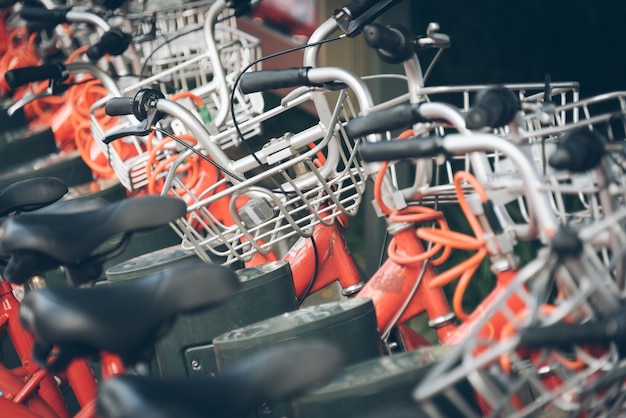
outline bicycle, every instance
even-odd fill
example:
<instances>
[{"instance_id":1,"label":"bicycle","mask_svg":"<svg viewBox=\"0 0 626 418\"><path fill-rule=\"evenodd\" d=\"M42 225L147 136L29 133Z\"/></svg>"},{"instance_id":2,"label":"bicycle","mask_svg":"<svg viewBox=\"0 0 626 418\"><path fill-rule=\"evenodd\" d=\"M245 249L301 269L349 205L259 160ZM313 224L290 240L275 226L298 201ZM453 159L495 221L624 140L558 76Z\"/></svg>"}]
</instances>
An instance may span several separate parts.
<instances>
[{"instance_id":1,"label":"bicycle","mask_svg":"<svg viewBox=\"0 0 626 418\"><path fill-rule=\"evenodd\" d=\"M164 271L124 284L86 288L38 288L28 293L18 309L23 328L17 323L17 308L5 313L13 326L11 334L20 350L31 349L36 362L44 367L32 374L30 380L19 388L5 388L1 399L3 410L18 416L60 416L45 408L31 392L55 374L65 370L82 407L77 416L91 416L94 410L93 385L87 386L88 378L75 367L83 362L75 360L101 351L102 378L107 378L122 373L125 365L136 364L145 356L144 349L163 333L162 324L174 315L214 305L231 296L240 286L238 277L228 268L198 261ZM135 231L154 227L184 214L184 205L179 199L154 196L149 196L103 205L80 201L66 202L29 216L11 218L2 223L1 254L11 255L3 272L5 278L15 283L22 283L27 280L33 285L41 282L35 277L56 264L65 265L75 285L87 283L103 260L118 251L119 247L100 252L94 251L112 235L125 234L124 241ZM223 403L229 412L247 413L261 399L278 399L294 393L333 372L341 361L339 352L324 343L306 346L298 345L268 352L211 382L222 385L231 382L237 387L248 388L229 403L219 396L212 407L217 408ZM315 360L316 367L303 374L294 371L293 364L304 360ZM85 234L81 225L96 221L102 226ZM109 387L109 395L115 391L115 385L129 385L133 379L119 380ZM35 208L30 195L19 207ZM20 403L27 399L35 400L28 405L34 412L27 412ZM115 316L107 312L111 304L118 307ZM287 379L277 386L276 377L284 375ZM68 234L78 233L76 239L68 239ZM16 203L9 201L6 207L14 208ZM49 393L44 399L52 405ZM147 208L153 216L145 218ZM70 317L74 321L58 321ZM21 191L33 192L33 187Z\"/></svg>"}]
</instances>

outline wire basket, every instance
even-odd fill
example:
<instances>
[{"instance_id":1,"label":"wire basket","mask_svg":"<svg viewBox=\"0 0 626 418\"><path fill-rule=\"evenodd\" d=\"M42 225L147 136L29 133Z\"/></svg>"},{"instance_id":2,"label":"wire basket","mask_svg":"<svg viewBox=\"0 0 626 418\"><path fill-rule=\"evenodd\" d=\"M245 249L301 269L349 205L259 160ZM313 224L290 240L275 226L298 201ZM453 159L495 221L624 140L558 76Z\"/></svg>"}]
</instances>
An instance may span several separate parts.
<instances>
[{"instance_id":1,"label":"wire basket","mask_svg":"<svg viewBox=\"0 0 626 418\"><path fill-rule=\"evenodd\" d=\"M502 294L484 312L479 321L474 324L467 336L444 361L434 366L414 391L414 397L430 416L499 417L547 416L609 416L606 412L614 408L623 410L624 395L623 384L625 362L613 343L603 347L574 346L570 348L529 348L521 345L520 332L527 326L542 327L561 322L580 323L608 317L620 309L619 293L612 278L608 277L601 265L598 270L593 248L571 265L561 264L561 259L548 251L541 251L536 259L523 268ZM555 287L558 292L550 293ZM468 394L467 385L472 389Z\"/></svg>"},{"instance_id":2,"label":"wire basket","mask_svg":"<svg viewBox=\"0 0 626 418\"><path fill-rule=\"evenodd\" d=\"M626 92L611 92L569 103L565 103L543 112L527 112L524 116L524 129L519 136L520 140L527 145L539 171L544 177L546 192L550 194L553 209L562 224L587 224L605 217L623 204L625 196L623 142L626 138ZM547 161L561 139L566 135L579 130L585 130L596 133L598 139L604 142L607 153L600 167L579 172L561 171L551 168ZM515 172L505 159L495 166L495 170L505 173ZM524 219L528 219L523 202L518 198ZM602 197L602 193L609 193L613 196L607 199ZM606 191L610 182L611 192Z\"/></svg>"},{"instance_id":3,"label":"wire basket","mask_svg":"<svg viewBox=\"0 0 626 418\"><path fill-rule=\"evenodd\" d=\"M433 160L433 166L428 176L416 175L414 184L402 191L408 200L420 202L425 205L457 203L452 180L457 170L472 171L472 157L467 156L457 156L445 161ZM494 85L467 85L465 86L442 86L424 87L418 93L421 100L448 103L453 105L465 112L470 109L477 94ZM542 83L504 84L503 86L514 91L522 103L527 104L542 103L546 98L546 85ZM561 105L579 102L579 84L574 82L552 83L547 95L551 102ZM443 136L447 133L456 133L456 130L438 123L424 123L417 126L416 135L430 136L435 135ZM498 165L500 161L500 155L496 153L485 154L485 160L493 169L494 173L510 173L510 166ZM504 203L515 200L519 194L517 190L512 193L504 192L492 197L499 203ZM492 131L499 135L511 138L513 134L506 127ZM409 99L403 96L397 98L394 103ZM553 122L557 123L562 120L556 118ZM507 186L503 186L503 190L511 189ZM511 180L508 175L506 181Z\"/></svg>"},{"instance_id":4,"label":"wire basket","mask_svg":"<svg viewBox=\"0 0 626 418\"><path fill-rule=\"evenodd\" d=\"M331 225L339 216L353 216L359 208L365 187L366 176L357 155L358 142L352 142L343 131L343 122L354 115L348 94L343 90L338 96L330 124L317 123L309 128L294 134L287 132L268 138L259 138L263 143L262 149L252 152L243 149L243 157L222 162L222 167L228 166L230 171L213 169L210 187L195 189L188 188L175 173L186 159L198 155L192 152L182 153L182 158L170 167L162 192L180 196L188 205L188 217L179 221L175 229L183 240L182 246L196 251L201 258L226 260L224 264L249 260L256 254L273 254L279 257L289 246L290 238L311 235L316 224ZM281 104L241 124L241 128L273 118L288 117L290 110L310 103L315 93L306 89L299 89L283 100ZM232 135L231 129L217 135Z\"/></svg>"},{"instance_id":5,"label":"wire basket","mask_svg":"<svg viewBox=\"0 0 626 418\"><path fill-rule=\"evenodd\" d=\"M209 132L215 136L215 142L223 149L235 146L242 140L236 132L216 137L217 133L234 127L230 116L231 92L234 81L241 70L259 57L261 53L259 40L237 29L235 18L224 11L220 22L214 25L205 17L214 2L205 1L166 7L144 13L130 14L126 17L133 25L136 48L141 50L144 58L143 72L151 75L123 89L124 94L130 95L142 88L157 88L167 96L180 101L201 120L205 123ZM102 109L105 103L101 101L92 107L90 119L92 134L122 184L131 192L142 191L151 184L150 171L147 165L149 161L163 161L171 158L181 150L173 146L162 147L160 155L151 155L153 149L165 139L160 133L151 138L129 137L118 140L124 152L119 152L120 146L107 146L102 141L107 132L138 124L134 117L118 118L118 124L111 127L108 119L102 119ZM233 109L237 120L244 121L262 112L264 103L261 93L245 95L235 90ZM170 118L160 123L161 127L175 135L187 135L184 124ZM260 132L260 124L246 124L242 133L244 138L256 135ZM252 69L258 69L259 65L254 65ZM214 44L209 45L212 36Z\"/></svg>"},{"instance_id":6,"label":"wire basket","mask_svg":"<svg viewBox=\"0 0 626 418\"><path fill-rule=\"evenodd\" d=\"M493 132L523 147L543 181L543 192L547 196L552 209L561 224L587 224L610 214L626 201L626 191L623 173L626 166L621 144L626 136L626 93L618 91L583 99L579 95L577 83L553 83L547 102L543 84L505 85L517 93L522 105L519 121L520 130L512 132L508 126ZM473 153L444 160L433 159L428 168L432 170L426 180L418 175L413 185L401 190L404 199L426 205L458 203L451 182L456 171L461 170L473 172L475 158L487 168L487 175L478 178L488 190L491 200L498 205L507 207L509 218L518 223L529 223L531 218L523 195L524 185L512 161L498 153L482 154ZM595 132L605 139L608 154L601 164L603 172L593 169L575 173L552 168L547 162L564 135L578 129L587 129ZM474 95L488 86L426 87L420 92L426 100L450 103L465 111L469 110ZM419 125L421 135L443 135L456 131L447 126L431 123Z\"/></svg>"}]
</instances>

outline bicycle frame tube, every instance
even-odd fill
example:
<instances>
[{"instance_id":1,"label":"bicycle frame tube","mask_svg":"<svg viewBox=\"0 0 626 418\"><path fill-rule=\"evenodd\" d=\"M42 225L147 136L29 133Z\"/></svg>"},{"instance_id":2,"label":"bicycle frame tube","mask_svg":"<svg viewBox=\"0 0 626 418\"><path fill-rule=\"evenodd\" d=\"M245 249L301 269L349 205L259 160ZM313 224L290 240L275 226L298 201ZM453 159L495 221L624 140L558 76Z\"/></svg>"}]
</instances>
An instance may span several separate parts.
<instances>
[{"instance_id":1,"label":"bicycle frame tube","mask_svg":"<svg viewBox=\"0 0 626 418\"><path fill-rule=\"evenodd\" d=\"M33 337L23 329L19 321L19 302L14 296L12 286L4 280L0 280L0 320L6 331L14 347L22 366L20 367L31 380L34 374L41 370L31 359L31 355L34 344ZM58 417L66 417L70 415L66 407L53 376L47 374L36 378L40 379L39 384L30 386L30 391L33 392L38 388L38 394L55 412ZM31 396L35 393L21 393L21 397ZM22 381L22 387L26 385Z\"/></svg>"},{"instance_id":2,"label":"bicycle frame tube","mask_svg":"<svg viewBox=\"0 0 626 418\"><path fill-rule=\"evenodd\" d=\"M55 417L70 417L69 412L54 377L44 370L38 367L31 359L31 355L34 344L33 337L23 329L19 321L19 303L13 294L11 285L5 281L0 281L0 303L2 307L0 312L0 325L4 325L22 365L20 369L29 378L25 383L20 381L21 387L14 393L16 402L29 399L37 393L55 412ZM86 360L78 359L71 362L66 371L68 381L81 408L93 401L96 395L97 389L96 379L91 368Z\"/></svg>"},{"instance_id":3,"label":"bicycle frame tube","mask_svg":"<svg viewBox=\"0 0 626 418\"><path fill-rule=\"evenodd\" d=\"M34 393L22 402L18 403L13 400L14 395L20 392L24 385L23 379L17 376L0 364L0 391L2 391L2 396L0 396L0 410L3 416L12 417L23 417L28 418L32 417L43 418L58 418L61 416L55 412L48 403L41 398L38 394Z\"/></svg>"},{"instance_id":4,"label":"bicycle frame tube","mask_svg":"<svg viewBox=\"0 0 626 418\"><path fill-rule=\"evenodd\" d=\"M496 286L471 314L467 320L457 328L457 330L445 343L454 346L462 343L472 331L476 324L484 318L485 312L489 312L495 303L501 303L503 297L506 291L517 275L519 269L514 269L501 272L496 275ZM491 339L501 331L504 325L510 321L502 313L498 313L491 315L487 324L483 326L483 329L492 334L484 337ZM507 305L512 312L519 312L527 307L525 302L513 293L507 300Z\"/></svg>"},{"instance_id":5,"label":"bicycle frame tube","mask_svg":"<svg viewBox=\"0 0 626 418\"><path fill-rule=\"evenodd\" d=\"M75 396L80 406L83 407L94 400L97 392L97 385L93 371L86 360L82 359L76 359L69 364L67 370L67 378Z\"/></svg>"},{"instance_id":6,"label":"bicycle frame tube","mask_svg":"<svg viewBox=\"0 0 626 418\"><path fill-rule=\"evenodd\" d=\"M40 413L34 413L29 407L16 403L4 398L0 397L0 412L1 410L4 416L15 418L41 418L47 416ZM55 417L57 415L50 415Z\"/></svg>"},{"instance_id":7,"label":"bicycle frame tube","mask_svg":"<svg viewBox=\"0 0 626 418\"><path fill-rule=\"evenodd\" d=\"M401 265L388 258L385 262L364 286L357 296L371 298L376 309L376 313L379 330L383 332L394 326L396 322L401 323L425 311L433 324L437 324L436 331L440 340L445 341L455 332L456 326L452 321L454 317L442 288L438 287L430 287L429 284L435 276L435 273L430 265L426 265L422 273L423 263ZM424 248L416 236L413 227L398 232L395 236L398 243L397 251L400 255L413 256L424 253ZM404 313L399 311L406 303L412 292L416 282L422 276L420 283ZM401 315L398 322L398 315Z\"/></svg>"},{"instance_id":8,"label":"bicycle frame tube","mask_svg":"<svg viewBox=\"0 0 626 418\"><path fill-rule=\"evenodd\" d=\"M351 294L361 288L362 282L356 266L337 224L337 222L329 226L319 224L314 227L313 236L314 244L309 238L301 238L282 259L290 263L297 297L300 299L306 296L307 290L310 286L309 293L313 293L338 280L345 296Z\"/></svg>"}]
</instances>

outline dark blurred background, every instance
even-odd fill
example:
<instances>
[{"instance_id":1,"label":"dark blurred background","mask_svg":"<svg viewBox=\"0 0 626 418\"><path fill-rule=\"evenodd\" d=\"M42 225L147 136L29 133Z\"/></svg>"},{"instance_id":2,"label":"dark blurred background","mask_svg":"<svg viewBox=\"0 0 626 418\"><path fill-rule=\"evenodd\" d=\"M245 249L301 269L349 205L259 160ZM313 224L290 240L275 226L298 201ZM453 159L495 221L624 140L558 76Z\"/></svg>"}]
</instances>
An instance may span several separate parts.
<instances>
[{"instance_id":1,"label":"dark blurred background","mask_svg":"<svg viewBox=\"0 0 626 418\"><path fill-rule=\"evenodd\" d=\"M622 56L626 35L624 20L626 16L626 2L611 0L584 1L580 0L529 0L523 1L477 0L470 1L454 0L403 0L378 20L384 23L399 23L409 27L415 35L424 34L429 21L439 22L442 32L451 36L452 46L444 53L428 85L487 83L540 82L548 72L554 81L577 81L581 83L583 98L610 90L626 89L626 72L622 69L626 62ZM257 7L256 17L268 26L297 37L303 42L319 23L330 17L332 10L343 6L347 0L262 0Z\"/></svg>"},{"instance_id":2,"label":"dark blurred background","mask_svg":"<svg viewBox=\"0 0 626 418\"><path fill-rule=\"evenodd\" d=\"M579 0L537 0L515 1L487 0L468 1L448 0L426 1L403 0L410 3L411 29L416 34L423 34L429 21L438 21L442 32L450 36L452 45L442 56L428 83L429 85L487 83L543 82L546 73L550 73L553 81L578 81L581 85L581 96L586 97L613 90L626 90L626 60L623 56L626 44L626 29L624 22L626 15L626 2L606 0L587 1Z\"/></svg>"}]
</instances>

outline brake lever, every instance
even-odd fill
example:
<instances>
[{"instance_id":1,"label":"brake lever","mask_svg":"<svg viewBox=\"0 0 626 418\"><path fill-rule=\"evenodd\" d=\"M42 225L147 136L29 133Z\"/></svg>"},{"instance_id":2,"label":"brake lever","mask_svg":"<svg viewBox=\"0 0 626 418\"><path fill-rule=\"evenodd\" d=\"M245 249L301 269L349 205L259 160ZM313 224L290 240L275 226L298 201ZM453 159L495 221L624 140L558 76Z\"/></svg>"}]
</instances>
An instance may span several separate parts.
<instances>
[{"instance_id":1,"label":"brake lever","mask_svg":"<svg viewBox=\"0 0 626 418\"><path fill-rule=\"evenodd\" d=\"M45 91L27 96L20 99L11 105L6 111L8 116L12 116L16 112L28 104L34 101L45 97L63 94L66 91L71 87L69 84L63 84L62 81L55 79L51 79L49 86Z\"/></svg>"},{"instance_id":2,"label":"brake lever","mask_svg":"<svg viewBox=\"0 0 626 418\"><path fill-rule=\"evenodd\" d=\"M440 28L438 23L434 22L430 22L427 28L427 32L426 36L419 37L415 40L415 44L417 48L421 49L434 48L438 48L442 49L450 47L451 45L450 37L446 34L438 32Z\"/></svg>"},{"instance_id":3,"label":"brake lever","mask_svg":"<svg viewBox=\"0 0 626 418\"><path fill-rule=\"evenodd\" d=\"M165 97L159 90L145 89L139 91L133 99L132 106L132 114L141 122L134 126L122 128L106 134L102 140L104 144L108 144L117 139L128 136L147 136L152 130L156 123L164 117L164 113L156 109L156 101Z\"/></svg>"}]
</instances>

